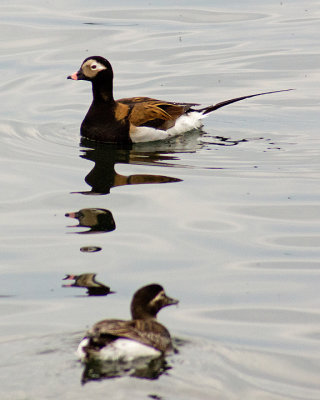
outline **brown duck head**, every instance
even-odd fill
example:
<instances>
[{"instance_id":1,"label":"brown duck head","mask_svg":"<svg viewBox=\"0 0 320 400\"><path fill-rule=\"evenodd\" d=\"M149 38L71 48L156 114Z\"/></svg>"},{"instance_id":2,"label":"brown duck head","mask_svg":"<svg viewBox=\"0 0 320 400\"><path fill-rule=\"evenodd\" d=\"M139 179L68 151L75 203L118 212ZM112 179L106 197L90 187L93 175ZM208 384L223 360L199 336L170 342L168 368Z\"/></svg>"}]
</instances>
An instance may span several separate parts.
<instances>
[{"instance_id":1,"label":"brown duck head","mask_svg":"<svg viewBox=\"0 0 320 400\"><path fill-rule=\"evenodd\" d=\"M132 319L141 319L156 318L158 312L163 308L167 306L172 305L178 304L178 300L168 297L165 292L162 286L158 284L150 284L139 289L134 295L131 304L131 309Z\"/></svg>"}]
</instances>

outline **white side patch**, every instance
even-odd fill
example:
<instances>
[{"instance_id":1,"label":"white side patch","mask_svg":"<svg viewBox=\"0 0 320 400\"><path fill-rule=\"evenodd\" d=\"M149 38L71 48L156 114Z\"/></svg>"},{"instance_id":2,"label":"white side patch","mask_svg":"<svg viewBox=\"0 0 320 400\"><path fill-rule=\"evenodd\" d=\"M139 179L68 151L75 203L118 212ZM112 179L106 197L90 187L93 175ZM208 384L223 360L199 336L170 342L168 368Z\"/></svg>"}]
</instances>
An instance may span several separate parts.
<instances>
[{"instance_id":1,"label":"white side patch","mask_svg":"<svg viewBox=\"0 0 320 400\"><path fill-rule=\"evenodd\" d=\"M84 361L86 356L86 352L84 351L84 347L85 347L89 344L89 340L88 338L84 338L79 344L77 350L76 349L76 354L81 361Z\"/></svg>"},{"instance_id":2,"label":"white side patch","mask_svg":"<svg viewBox=\"0 0 320 400\"><path fill-rule=\"evenodd\" d=\"M171 128L166 131L161 130L148 127L137 127L130 135L132 142L136 143L143 142L162 140L185 133L194 129L199 129L202 125L201 121L204 116L199 112L195 111L187 114L183 115L177 119L175 125Z\"/></svg>"},{"instance_id":3,"label":"white side patch","mask_svg":"<svg viewBox=\"0 0 320 400\"><path fill-rule=\"evenodd\" d=\"M131 362L138 359L151 359L159 357L161 354L161 352L151 347L129 339L117 339L101 349L96 357L101 361L105 361L114 362L118 361L127 362ZM81 342L78 347L77 354L81 361L85 361L85 353L83 349L88 343L90 341L85 337Z\"/></svg>"},{"instance_id":4,"label":"white side patch","mask_svg":"<svg viewBox=\"0 0 320 400\"><path fill-rule=\"evenodd\" d=\"M119 361L130 362L137 359L144 358L153 358L161 356L161 352L149 346L147 346L133 340L125 339L117 339L104 348L100 352L100 359L106 361Z\"/></svg>"}]
</instances>

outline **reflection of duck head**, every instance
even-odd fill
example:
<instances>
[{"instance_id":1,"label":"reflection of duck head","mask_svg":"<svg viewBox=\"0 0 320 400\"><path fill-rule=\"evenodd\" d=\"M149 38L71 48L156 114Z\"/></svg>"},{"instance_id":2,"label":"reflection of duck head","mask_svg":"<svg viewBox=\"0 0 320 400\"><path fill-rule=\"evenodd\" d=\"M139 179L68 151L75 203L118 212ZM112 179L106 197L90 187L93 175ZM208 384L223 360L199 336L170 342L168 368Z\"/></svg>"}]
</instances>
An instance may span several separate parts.
<instances>
[{"instance_id":1,"label":"reflection of duck head","mask_svg":"<svg viewBox=\"0 0 320 400\"><path fill-rule=\"evenodd\" d=\"M87 209L82 209L76 212L65 213L65 217L75 218L79 220L79 224L75 226L86 227L90 227L91 229L87 231L83 232L77 232L80 233L86 233L109 232L115 230L116 226L111 212L108 210L100 208L85 208Z\"/></svg>"},{"instance_id":2,"label":"reflection of duck head","mask_svg":"<svg viewBox=\"0 0 320 400\"><path fill-rule=\"evenodd\" d=\"M89 192L81 192L84 194L108 194L113 187L136 184L161 183L177 182L181 181L180 179L167 176L144 174L126 176L118 174L115 170L115 163L155 164L157 159L155 154L148 154L142 153L138 155L130 150L116 147L118 146L112 145L100 144L91 149L86 149L81 157L93 161L95 164L93 168L85 178L86 183L93 189Z\"/></svg>"},{"instance_id":3,"label":"reflection of duck head","mask_svg":"<svg viewBox=\"0 0 320 400\"><path fill-rule=\"evenodd\" d=\"M111 291L109 287L95 280L96 274L97 273L83 273L85 274L75 275L66 275L66 277L62 279L65 280L74 280L75 282L71 283L73 284L63 285L63 287L74 287L87 288L87 293L88 295L99 296L111 294L116 292Z\"/></svg>"}]
</instances>

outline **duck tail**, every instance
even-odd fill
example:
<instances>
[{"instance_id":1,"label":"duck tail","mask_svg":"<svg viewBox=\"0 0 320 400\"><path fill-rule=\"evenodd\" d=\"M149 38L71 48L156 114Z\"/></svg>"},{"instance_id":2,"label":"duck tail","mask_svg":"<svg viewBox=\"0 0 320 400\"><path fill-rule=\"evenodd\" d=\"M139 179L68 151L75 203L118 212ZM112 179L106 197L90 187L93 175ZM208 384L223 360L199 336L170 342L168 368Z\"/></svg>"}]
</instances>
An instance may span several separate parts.
<instances>
[{"instance_id":1,"label":"duck tail","mask_svg":"<svg viewBox=\"0 0 320 400\"><path fill-rule=\"evenodd\" d=\"M239 101L253 97L270 94L284 92L293 90L295 89L286 89L284 90L280 90L267 92L249 95L235 98L220 102L214 105L211 105L201 109L196 110L204 115L205 115L220 108Z\"/></svg>"}]
</instances>

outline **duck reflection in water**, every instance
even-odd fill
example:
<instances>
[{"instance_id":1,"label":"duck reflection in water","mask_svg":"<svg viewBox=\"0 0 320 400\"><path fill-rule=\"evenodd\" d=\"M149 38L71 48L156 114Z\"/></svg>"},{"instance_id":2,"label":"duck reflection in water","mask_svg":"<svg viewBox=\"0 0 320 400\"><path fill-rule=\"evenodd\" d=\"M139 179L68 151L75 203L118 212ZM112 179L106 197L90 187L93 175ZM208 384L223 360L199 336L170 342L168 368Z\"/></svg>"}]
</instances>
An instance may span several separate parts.
<instances>
[{"instance_id":1,"label":"duck reflection in water","mask_svg":"<svg viewBox=\"0 0 320 400\"><path fill-rule=\"evenodd\" d=\"M131 363L125 362L124 363L118 362L105 362L97 360L91 361L85 364L81 380L81 383L84 384L90 381L116 378L126 376L152 380L159 378L164 373L172 368L168 363L164 357L160 357L147 361L144 359L140 359L129 362Z\"/></svg>"},{"instance_id":2,"label":"duck reflection in water","mask_svg":"<svg viewBox=\"0 0 320 400\"><path fill-rule=\"evenodd\" d=\"M86 231L78 232L76 233L83 234L96 233L109 232L115 230L116 226L113 217L112 213L108 210L100 208L85 208L87 209L82 209L76 212L65 213L65 216L68 217L78 219L79 224L71 227L89 227L90 229Z\"/></svg>"},{"instance_id":3,"label":"duck reflection in water","mask_svg":"<svg viewBox=\"0 0 320 400\"><path fill-rule=\"evenodd\" d=\"M93 168L85 178L85 182L92 188L91 191L75 192L88 195L92 194L101 195L110 193L111 189L118 186L144 184L166 183L175 182L179 182L182 180L177 178L159 175L143 174L138 174L127 176L119 174L115 171L115 163L130 164L139 164L156 165L155 160L160 159L166 160L171 157L161 156L157 156L154 152L148 153L144 152L140 153L133 152L130 148L125 148L112 144L94 144L90 143L91 148L85 150L81 157L94 162L95 164ZM82 140L81 145L88 144L88 141Z\"/></svg>"},{"instance_id":4,"label":"duck reflection in water","mask_svg":"<svg viewBox=\"0 0 320 400\"><path fill-rule=\"evenodd\" d=\"M72 287L87 288L87 294L90 296L103 296L115 293L114 291L111 291L109 287L95 280L96 273L85 273L78 275L68 275L62 280L74 280L73 284L66 284L61 287Z\"/></svg>"},{"instance_id":5,"label":"duck reflection in water","mask_svg":"<svg viewBox=\"0 0 320 400\"><path fill-rule=\"evenodd\" d=\"M174 351L171 335L165 326L157 321L157 314L162 308L172 305L178 304L178 300L168 297L160 284L149 284L136 291L131 302L131 320L108 319L96 323L86 334L78 346L77 353L80 359L85 365L82 381L84 383L89 380L116 377L126 375L150 379L155 379L169 368L164 357Z\"/></svg>"}]
</instances>

